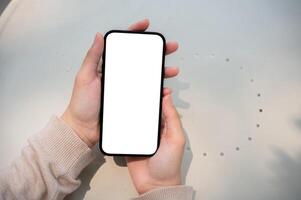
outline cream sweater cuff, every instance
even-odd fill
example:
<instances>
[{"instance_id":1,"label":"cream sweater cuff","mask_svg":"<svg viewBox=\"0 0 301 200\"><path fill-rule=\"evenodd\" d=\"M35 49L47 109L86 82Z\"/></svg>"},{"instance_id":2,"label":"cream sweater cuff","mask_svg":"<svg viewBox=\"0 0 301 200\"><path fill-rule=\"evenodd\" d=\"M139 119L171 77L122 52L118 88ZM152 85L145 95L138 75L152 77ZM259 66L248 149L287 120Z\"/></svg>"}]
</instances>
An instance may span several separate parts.
<instances>
[{"instance_id":1,"label":"cream sweater cuff","mask_svg":"<svg viewBox=\"0 0 301 200\"><path fill-rule=\"evenodd\" d=\"M77 135L66 123L54 115L50 120L45 128L39 133L35 135L29 139L29 143L33 143L44 152L49 159L60 167L65 173L73 178L77 178L79 174L95 157L92 151Z\"/></svg>"},{"instance_id":2,"label":"cream sweater cuff","mask_svg":"<svg viewBox=\"0 0 301 200\"><path fill-rule=\"evenodd\" d=\"M180 185L178 186L163 187L161 188L155 189L143 194L138 197L137 197L132 200L156 200L160 199L169 200L192 200L193 196L193 188L189 186Z\"/></svg>"}]
</instances>

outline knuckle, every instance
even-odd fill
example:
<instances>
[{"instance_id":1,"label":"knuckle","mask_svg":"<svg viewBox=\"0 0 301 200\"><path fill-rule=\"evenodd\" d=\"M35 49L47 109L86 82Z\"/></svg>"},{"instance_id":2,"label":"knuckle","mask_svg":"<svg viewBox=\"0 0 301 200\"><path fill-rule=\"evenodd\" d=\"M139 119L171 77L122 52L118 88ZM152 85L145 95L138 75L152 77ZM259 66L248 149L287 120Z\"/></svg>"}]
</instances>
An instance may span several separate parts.
<instances>
[{"instance_id":1,"label":"knuckle","mask_svg":"<svg viewBox=\"0 0 301 200\"><path fill-rule=\"evenodd\" d=\"M181 148L185 146L186 142L186 139L184 135L183 134L179 134L179 136L178 134L176 138L175 136L173 140L175 145L181 147Z\"/></svg>"},{"instance_id":2,"label":"knuckle","mask_svg":"<svg viewBox=\"0 0 301 200\"><path fill-rule=\"evenodd\" d=\"M85 77L84 73L81 71L79 71L76 76L75 79L75 84L80 84L78 85L85 83L87 78L88 77Z\"/></svg>"},{"instance_id":3,"label":"knuckle","mask_svg":"<svg viewBox=\"0 0 301 200\"><path fill-rule=\"evenodd\" d=\"M83 78L80 72L78 72L75 78L75 81L76 83L81 82L81 81Z\"/></svg>"},{"instance_id":4,"label":"knuckle","mask_svg":"<svg viewBox=\"0 0 301 200\"><path fill-rule=\"evenodd\" d=\"M184 145L185 147L186 141L186 140L184 136L183 135L180 139L179 137L179 142L178 140L179 145L183 147Z\"/></svg>"}]
</instances>

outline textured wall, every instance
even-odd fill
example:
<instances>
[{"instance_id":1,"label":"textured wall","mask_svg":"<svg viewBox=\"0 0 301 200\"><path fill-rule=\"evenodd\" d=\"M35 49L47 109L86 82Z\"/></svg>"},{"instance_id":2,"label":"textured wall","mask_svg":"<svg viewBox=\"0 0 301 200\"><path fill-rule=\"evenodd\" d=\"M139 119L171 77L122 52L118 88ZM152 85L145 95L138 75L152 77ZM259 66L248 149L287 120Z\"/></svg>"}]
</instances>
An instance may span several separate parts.
<instances>
[{"instance_id":1,"label":"textured wall","mask_svg":"<svg viewBox=\"0 0 301 200\"><path fill-rule=\"evenodd\" d=\"M167 57L167 65L181 66L181 75L177 78L166 82L173 90L176 105L181 115L188 140L183 166L184 178L187 184L194 186L196 192L195 199L209 200L232 199L257 200L300 199L301 193L301 30L301 2L297 0L293 1L268 0L238 1L137 1L131 0L121 1L111 1L95 0L91 1L69 0L62 1L58 0L45 1L33 0L13 0L0 17L0 135L0 165L4 166L17 155L28 137L42 128L52 114L61 114L68 102L71 92L74 77L88 48L92 41L96 31L105 32L111 29L124 29L132 22L146 17L151 20L150 30L162 32L168 40L179 40L180 48L176 54ZM81 175L84 184L69 199L119 199L136 195L122 158L103 157L99 154L99 159L90 165Z\"/></svg>"}]
</instances>

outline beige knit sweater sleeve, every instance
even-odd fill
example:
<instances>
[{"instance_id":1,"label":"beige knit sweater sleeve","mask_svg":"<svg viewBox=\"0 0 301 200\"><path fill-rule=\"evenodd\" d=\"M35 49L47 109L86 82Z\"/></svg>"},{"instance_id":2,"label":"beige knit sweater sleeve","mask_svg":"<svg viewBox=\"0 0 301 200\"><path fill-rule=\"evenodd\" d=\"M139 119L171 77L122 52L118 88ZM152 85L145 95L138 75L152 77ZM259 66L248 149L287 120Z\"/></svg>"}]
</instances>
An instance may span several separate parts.
<instances>
[{"instance_id":1,"label":"beige knit sweater sleeve","mask_svg":"<svg viewBox=\"0 0 301 200\"><path fill-rule=\"evenodd\" d=\"M79 187L81 181L77 179L80 172L95 158L91 150L73 131L70 127L57 117L53 117L44 129L29 139L27 146L23 148L21 155L12 162L10 166L0 172L0 199L63 199L66 195L71 193ZM163 188L151 191L134 199L139 200L170 199L183 200L192 199L192 195L193 191L191 187L185 186L177 186Z\"/></svg>"}]
</instances>

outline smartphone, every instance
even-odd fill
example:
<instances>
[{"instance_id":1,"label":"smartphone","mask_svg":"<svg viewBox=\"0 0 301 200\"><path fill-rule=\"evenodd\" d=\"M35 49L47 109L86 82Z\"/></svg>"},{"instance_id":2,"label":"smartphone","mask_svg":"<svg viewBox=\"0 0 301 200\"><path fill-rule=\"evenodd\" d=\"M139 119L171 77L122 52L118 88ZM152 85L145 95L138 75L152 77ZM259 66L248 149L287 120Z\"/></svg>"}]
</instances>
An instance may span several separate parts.
<instances>
[{"instance_id":1,"label":"smartphone","mask_svg":"<svg viewBox=\"0 0 301 200\"><path fill-rule=\"evenodd\" d=\"M104 37L104 47L102 71L101 98L100 123L100 150L106 155L148 156L154 155L159 146L160 140L161 112L163 88L164 68L165 39L162 34L154 32L138 32L113 30L106 33Z\"/></svg>"}]
</instances>

